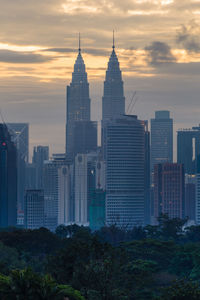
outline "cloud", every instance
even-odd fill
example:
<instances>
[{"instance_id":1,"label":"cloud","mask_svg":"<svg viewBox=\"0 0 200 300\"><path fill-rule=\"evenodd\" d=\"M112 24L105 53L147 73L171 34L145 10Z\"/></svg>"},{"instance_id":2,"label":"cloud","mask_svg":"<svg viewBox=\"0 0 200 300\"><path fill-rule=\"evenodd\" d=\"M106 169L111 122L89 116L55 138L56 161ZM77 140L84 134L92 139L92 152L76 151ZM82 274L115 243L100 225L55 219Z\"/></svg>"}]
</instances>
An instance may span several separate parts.
<instances>
[{"instance_id":1,"label":"cloud","mask_svg":"<svg viewBox=\"0 0 200 300\"><path fill-rule=\"evenodd\" d=\"M20 52L8 50L0 50L0 60L1 62L12 63L25 63L23 64L32 63L41 63L49 61L53 59L53 57L44 56L39 54L36 54L32 52Z\"/></svg>"},{"instance_id":2,"label":"cloud","mask_svg":"<svg viewBox=\"0 0 200 300\"><path fill-rule=\"evenodd\" d=\"M145 48L145 49L147 53L147 60L151 65L156 66L165 64L174 63L176 60L171 51L171 49L169 45L163 42L155 41L150 45L146 47Z\"/></svg>"},{"instance_id":3,"label":"cloud","mask_svg":"<svg viewBox=\"0 0 200 300\"><path fill-rule=\"evenodd\" d=\"M193 52L199 52L200 50L200 41L199 43L200 28L196 21L192 20L189 24L185 25L182 25L180 30L177 33L176 42L182 46L187 50Z\"/></svg>"},{"instance_id":4,"label":"cloud","mask_svg":"<svg viewBox=\"0 0 200 300\"><path fill-rule=\"evenodd\" d=\"M110 52L104 49L100 49L96 48L98 49L90 48L83 48L82 51L84 53L90 54L96 56L108 56ZM42 51L48 52L65 53L72 53L77 52L77 49L71 48L47 48L49 49L45 49Z\"/></svg>"}]
</instances>

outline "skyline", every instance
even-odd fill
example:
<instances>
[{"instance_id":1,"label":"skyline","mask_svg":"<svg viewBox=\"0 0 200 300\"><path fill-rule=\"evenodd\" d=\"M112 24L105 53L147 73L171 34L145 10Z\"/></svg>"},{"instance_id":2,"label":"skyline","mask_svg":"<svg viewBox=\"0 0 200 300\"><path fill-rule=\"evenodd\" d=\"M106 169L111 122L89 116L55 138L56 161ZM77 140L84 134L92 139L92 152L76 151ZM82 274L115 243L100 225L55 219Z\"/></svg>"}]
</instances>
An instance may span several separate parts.
<instances>
[{"instance_id":1,"label":"skyline","mask_svg":"<svg viewBox=\"0 0 200 300\"><path fill-rule=\"evenodd\" d=\"M65 95L66 87L71 80L71 76L78 49L78 32L81 32L82 51L90 86L90 93L92 113L92 120L101 120L101 104L103 93L103 83L109 57L112 50L112 30L115 29L115 35L116 53L118 57L122 74L126 99L126 106L128 105L133 91L137 91L139 99L134 108L134 113L138 115L140 119L149 119L154 117L154 111L162 109L170 110L174 121L175 129L196 126L199 122L200 109L198 109L200 87L199 86L200 64L200 45L198 41L200 16L200 1L152 1L125 1L121 4L116 1L101 1L97 3L93 1L62 1L58 0L26 2L22 0L7 2L0 0L2 9L0 13L2 25L0 29L0 56L1 72L0 87L1 109L6 122L30 122L30 148L37 144L50 145L51 152L64 152L65 142Z\"/></svg>"}]
</instances>

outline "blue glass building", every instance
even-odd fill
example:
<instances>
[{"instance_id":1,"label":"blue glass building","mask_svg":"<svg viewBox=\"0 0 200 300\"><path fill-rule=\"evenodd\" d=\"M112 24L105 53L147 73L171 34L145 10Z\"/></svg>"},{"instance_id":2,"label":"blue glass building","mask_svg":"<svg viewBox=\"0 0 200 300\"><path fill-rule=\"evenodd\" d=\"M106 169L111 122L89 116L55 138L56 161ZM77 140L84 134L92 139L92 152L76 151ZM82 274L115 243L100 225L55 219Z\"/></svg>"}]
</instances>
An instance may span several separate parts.
<instances>
[{"instance_id":1,"label":"blue glass building","mask_svg":"<svg viewBox=\"0 0 200 300\"><path fill-rule=\"evenodd\" d=\"M14 144L11 140L11 137L5 124L0 124L0 227L16 226L17 220L17 150Z\"/></svg>"},{"instance_id":2,"label":"blue glass building","mask_svg":"<svg viewBox=\"0 0 200 300\"><path fill-rule=\"evenodd\" d=\"M103 135L104 155L106 163L106 219L107 225L114 224L118 226L126 228L145 224L145 220L147 217L146 207L151 200L146 198L149 196L149 179L147 175L149 171L149 156L146 151L149 151L149 138L148 138L146 122L137 119L137 116L124 115L118 119L108 121L104 123Z\"/></svg>"}]
</instances>

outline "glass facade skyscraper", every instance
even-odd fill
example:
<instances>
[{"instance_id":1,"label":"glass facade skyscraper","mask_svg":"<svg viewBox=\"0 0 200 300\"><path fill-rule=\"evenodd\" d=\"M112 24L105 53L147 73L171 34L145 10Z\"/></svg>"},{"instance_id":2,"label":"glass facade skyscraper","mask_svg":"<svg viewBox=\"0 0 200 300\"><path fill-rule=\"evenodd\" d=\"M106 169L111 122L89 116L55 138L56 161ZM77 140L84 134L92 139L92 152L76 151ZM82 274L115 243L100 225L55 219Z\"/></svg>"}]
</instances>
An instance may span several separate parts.
<instances>
[{"instance_id":1,"label":"glass facade skyscraper","mask_svg":"<svg viewBox=\"0 0 200 300\"><path fill-rule=\"evenodd\" d=\"M72 74L72 81L68 87L67 85L67 113L66 136L66 153L69 155L75 156L77 152L77 147L79 153L85 153L86 150L90 151L97 147L97 127L96 122L90 121L90 103L91 101L89 95L89 84L87 78L87 74L85 69L85 65L81 53L80 45L79 43L78 55L76 61L74 65L74 71ZM85 129L82 133L82 143L79 142L80 135L77 129L77 127Z\"/></svg>"},{"instance_id":2,"label":"glass facade skyscraper","mask_svg":"<svg viewBox=\"0 0 200 300\"><path fill-rule=\"evenodd\" d=\"M104 83L104 94L102 100L102 119L103 121L118 117L125 114L125 101L123 85L122 77L117 56L115 52L115 47L113 42L113 49L108 63L108 67L106 73L106 77Z\"/></svg>"},{"instance_id":3,"label":"glass facade skyscraper","mask_svg":"<svg viewBox=\"0 0 200 300\"><path fill-rule=\"evenodd\" d=\"M156 111L155 114L155 119L151 119L151 169L153 170L155 164L169 162L173 162L173 119L170 118L170 112L168 111Z\"/></svg>"},{"instance_id":4,"label":"glass facade skyscraper","mask_svg":"<svg viewBox=\"0 0 200 300\"><path fill-rule=\"evenodd\" d=\"M5 124L0 124L0 179L1 177L0 184L0 227L16 226L17 220L17 150L14 144L11 140L11 137Z\"/></svg>"},{"instance_id":5,"label":"glass facade skyscraper","mask_svg":"<svg viewBox=\"0 0 200 300\"><path fill-rule=\"evenodd\" d=\"M132 227L135 225L143 225L145 222L146 188L150 188L146 186L148 181L145 177L148 167L146 160L148 156L145 148L148 141L146 134L147 127L145 122L137 119L137 116L131 116L125 115L117 119L108 121L104 123L103 136L104 155L106 163L106 221L108 225L112 224L116 224L117 226Z\"/></svg>"},{"instance_id":6,"label":"glass facade skyscraper","mask_svg":"<svg viewBox=\"0 0 200 300\"><path fill-rule=\"evenodd\" d=\"M200 155L200 126L196 127L191 128L193 129L187 129L179 130L177 136L177 162L180 163L184 164L185 172L187 174L194 174L197 172L198 166L197 167L198 162L198 158Z\"/></svg>"}]
</instances>

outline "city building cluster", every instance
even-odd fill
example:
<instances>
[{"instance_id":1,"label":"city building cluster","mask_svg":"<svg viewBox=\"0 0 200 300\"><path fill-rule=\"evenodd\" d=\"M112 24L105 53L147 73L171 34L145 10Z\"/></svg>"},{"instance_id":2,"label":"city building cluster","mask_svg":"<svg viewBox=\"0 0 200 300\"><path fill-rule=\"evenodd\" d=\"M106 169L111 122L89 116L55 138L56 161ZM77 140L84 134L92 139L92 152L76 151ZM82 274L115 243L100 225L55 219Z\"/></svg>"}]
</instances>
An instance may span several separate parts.
<instances>
[{"instance_id":1,"label":"city building cluster","mask_svg":"<svg viewBox=\"0 0 200 300\"><path fill-rule=\"evenodd\" d=\"M89 226L92 230L96 230L106 225L115 225L125 229L148 224L156 224L160 214L167 214L171 218L188 218L188 222L200 224L200 127L178 130L177 135L177 163L173 159L173 120L170 116L170 112L165 110L155 112L155 118L151 120L151 126L149 131L148 121L138 119L137 115L130 115L125 113L125 100L122 76L113 40L113 47L106 72L102 102L101 143L99 147L97 141L97 122L91 120L91 104L87 74L79 43L78 55L75 63L71 82L66 91L66 153L49 155L49 146L34 146L32 162L29 162L29 123L16 123L0 124L0 227L19 226L31 229L45 227L53 231L61 224L68 225L73 224Z\"/></svg>"}]
</instances>

